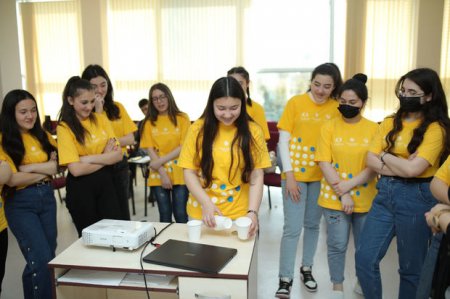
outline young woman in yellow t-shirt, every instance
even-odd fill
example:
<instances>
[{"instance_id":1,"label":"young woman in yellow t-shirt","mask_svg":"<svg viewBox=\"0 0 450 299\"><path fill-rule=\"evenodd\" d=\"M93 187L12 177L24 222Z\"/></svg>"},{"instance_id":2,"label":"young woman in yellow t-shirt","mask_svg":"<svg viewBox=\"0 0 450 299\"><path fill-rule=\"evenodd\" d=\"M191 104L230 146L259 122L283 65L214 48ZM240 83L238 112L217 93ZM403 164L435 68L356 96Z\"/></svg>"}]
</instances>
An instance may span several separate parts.
<instances>
[{"instance_id":1,"label":"young woman in yellow t-shirt","mask_svg":"<svg viewBox=\"0 0 450 299\"><path fill-rule=\"evenodd\" d=\"M359 243L356 249L356 265L357 275L366 299L383 298L379 265L395 235L397 242L397 250L399 257L400 275L399 298L415 298L420 274L432 234L425 220L424 214L432 208L437 202L430 191L430 182L443 160L447 157L450 146L449 138L450 123L446 98L438 74L433 70L426 68L420 68L411 71L401 77L397 83L395 90L401 106L394 115L385 119L380 125L367 154L367 166L382 176L377 184L378 192L374 200L359 239Z\"/></svg>"},{"instance_id":2,"label":"young woman in yellow t-shirt","mask_svg":"<svg viewBox=\"0 0 450 299\"><path fill-rule=\"evenodd\" d=\"M324 177L321 182L321 188L317 204L322 207L327 227L327 251L330 279L333 284L333 298L344 298L343 288L345 260L350 231L352 231L355 245L357 244L367 213L370 209L372 201L376 194L375 181L375 172L366 167L365 161L370 143L378 128L378 124L363 117L361 112L367 102L368 94L366 85L367 77L362 74L357 74L351 79L346 81L341 87L337 96L341 117L337 117L327 122L322 126L315 159L322 171Z\"/></svg>"},{"instance_id":3,"label":"young woman in yellow t-shirt","mask_svg":"<svg viewBox=\"0 0 450 299\"><path fill-rule=\"evenodd\" d=\"M209 227L215 227L214 214L226 216L235 219L242 216L247 216L251 218L252 222L249 235L253 237L258 229L258 211L262 199L263 183L263 168L269 167L271 164L261 127L249 119L246 109L246 96L238 81L231 77L225 77L217 80L213 85L210 92L207 104L201 118L191 125L182 148L178 165L184 169L184 176L186 184L190 192L187 208L188 215L195 219L201 219Z\"/></svg>"},{"instance_id":4,"label":"young woman in yellow t-shirt","mask_svg":"<svg viewBox=\"0 0 450 299\"><path fill-rule=\"evenodd\" d=\"M113 175L114 183L119 201L122 214L121 220L130 220L130 214L128 201L129 197L129 169L127 151L127 146L135 145L134 132L138 130L136 125L131 119L123 105L113 99L114 95L112 83L106 71L100 65L88 65L82 73L82 78L88 80L94 86L96 99L95 106L95 112L105 115L110 121L115 135L119 141L123 156L121 161L113 165Z\"/></svg>"},{"instance_id":5,"label":"young woman in yellow t-shirt","mask_svg":"<svg viewBox=\"0 0 450 299\"><path fill-rule=\"evenodd\" d=\"M6 261L8 245L8 237L7 222L4 213L4 203L3 198L0 198L0 296L1 294L1 287L5 272ZM6 161L5 161L3 157L0 161L0 187L9 181L12 173L11 169Z\"/></svg>"},{"instance_id":6,"label":"young woman in yellow t-shirt","mask_svg":"<svg viewBox=\"0 0 450 299\"><path fill-rule=\"evenodd\" d=\"M228 76L231 76L237 80L242 87L246 94L246 109L249 116L259 125L260 125L263 130L264 136L266 140L270 140L270 135L264 109L262 105L254 101L250 97L250 88L249 90L250 82L250 76L247 70L241 66L237 66L239 67L234 67L230 69L227 73Z\"/></svg>"},{"instance_id":7,"label":"young woman in yellow t-shirt","mask_svg":"<svg viewBox=\"0 0 450 299\"><path fill-rule=\"evenodd\" d=\"M152 189L152 193L157 201L160 218L160 222L172 222L172 213L177 223L185 223L189 220L186 211L186 205L188 198L188 191L183 179L183 171L178 165L178 159L185 136L190 125L190 121L188 115L180 111L168 86L162 83L157 83L150 88L149 95L149 106L147 115L144 121L142 134L140 143L140 147L146 149L151 159L148 184Z\"/></svg>"},{"instance_id":8,"label":"young woman in yellow t-shirt","mask_svg":"<svg viewBox=\"0 0 450 299\"><path fill-rule=\"evenodd\" d=\"M113 165L122 160L123 155L110 123L104 115L93 112L95 101L94 89L89 81L74 76L68 80L63 93L63 103L60 113L57 131L59 158L60 165L67 166L69 172L67 177L66 190L66 205L71 215L79 236L84 228L104 218L115 219L123 219L123 215L116 192L113 177Z\"/></svg>"},{"instance_id":9,"label":"young woman in yellow t-shirt","mask_svg":"<svg viewBox=\"0 0 450 299\"><path fill-rule=\"evenodd\" d=\"M308 291L313 292L317 290L317 284L312 274L313 261L317 245L319 233L319 227L322 211L317 203L322 175L319 167L314 160L321 126L327 121L339 115L335 98L342 81L338 67L332 63L326 63L316 67L312 72L310 90L306 93L292 97L288 102L278 123L278 127L280 131L280 136L278 145L280 158L282 163L282 186L284 221L283 232L280 249L279 286L275 296L279 298L289 298L293 280L298 241L304 226L303 249L303 256L300 271L303 283Z\"/></svg>"},{"instance_id":10,"label":"young woman in yellow t-shirt","mask_svg":"<svg viewBox=\"0 0 450 299\"><path fill-rule=\"evenodd\" d=\"M22 277L24 298L52 298L51 278L47 263L55 257L57 233L56 216L56 202L53 189L50 182L51 176L57 172L56 141L42 129L36 101L30 93L24 90L12 90L4 97L0 118L1 144L0 159L5 158L13 172L2 191L5 204L5 215L10 229L16 238L26 262Z\"/></svg>"}]
</instances>

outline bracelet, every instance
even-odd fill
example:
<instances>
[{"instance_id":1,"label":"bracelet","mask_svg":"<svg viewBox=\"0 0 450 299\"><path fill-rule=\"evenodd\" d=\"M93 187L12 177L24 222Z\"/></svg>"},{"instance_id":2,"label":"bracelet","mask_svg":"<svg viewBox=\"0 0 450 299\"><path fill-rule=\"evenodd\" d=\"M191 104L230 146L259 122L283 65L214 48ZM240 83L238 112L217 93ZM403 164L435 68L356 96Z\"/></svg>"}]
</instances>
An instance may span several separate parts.
<instances>
[{"instance_id":1,"label":"bracelet","mask_svg":"<svg viewBox=\"0 0 450 299\"><path fill-rule=\"evenodd\" d=\"M388 152L384 152L380 157L381 162L384 164L385 164L384 157L387 153L388 155Z\"/></svg>"},{"instance_id":2,"label":"bracelet","mask_svg":"<svg viewBox=\"0 0 450 299\"><path fill-rule=\"evenodd\" d=\"M248 209L247 214L251 213L255 214L258 219L258 212L254 210L249 210Z\"/></svg>"}]
</instances>

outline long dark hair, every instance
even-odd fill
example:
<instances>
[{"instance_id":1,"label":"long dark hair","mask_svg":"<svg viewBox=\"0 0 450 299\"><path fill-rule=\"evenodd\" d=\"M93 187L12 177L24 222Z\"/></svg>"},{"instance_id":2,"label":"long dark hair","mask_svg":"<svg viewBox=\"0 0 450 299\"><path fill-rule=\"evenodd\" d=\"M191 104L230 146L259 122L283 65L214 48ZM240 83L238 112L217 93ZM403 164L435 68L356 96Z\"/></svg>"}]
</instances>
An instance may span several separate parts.
<instances>
[{"instance_id":1,"label":"long dark hair","mask_svg":"<svg viewBox=\"0 0 450 299\"><path fill-rule=\"evenodd\" d=\"M103 108L105 111L109 120L115 120L120 119L120 111L117 105L116 106L113 99L114 95L113 87L109 77L105 70L99 65L93 64L87 66L83 72L81 77L89 81L94 78L99 77L104 77L107 82L108 87L107 92L104 99L104 106Z\"/></svg>"},{"instance_id":2,"label":"long dark hair","mask_svg":"<svg viewBox=\"0 0 450 299\"><path fill-rule=\"evenodd\" d=\"M409 153L413 154L421 144L425 133L429 125L433 122L438 122L445 132L444 141L444 147L440 159L440 165L446 159L450 150L450 121L448 115L448 108L444 91L438 75L434 70L427 68L419 68L409 72L401 77L397 82L395 90L397 97L405 79L409 79L420 87L426 96L431 94L432 97L430 101L424 103L421 110L423 117L420 125L413 131L413 135L407 147ZM393 116L393 128L386 136L387 147L383 150L390 153L395 145L395 141L399 133L403 129L402 120L407 114L401 106Z\"/></svg>"},{"instance_id":3,"label":"long dark hair","mask_svg":"<svg viewBox=\"0 0 450 299\"><path fill-rule=\"evenodd\" d=\"M318 74L322 75L326 75L330 76L333 80L334 86L333 90L330 95L332 99L333 98L336 99L338 95L338 92L343 82L340 71L337 65L333 63L329 62L330 63L325 63L318 66L314 69L311 75L311 82ZM312 89L310 88L307 90L309 91Z\"/></svg>"},{"instance_id":4,"label":"long dark hair","mask_svg":"<svg viewBox=\"0 0 450 299\"><path fill-rule=\"evenodd\" d=\"M247 99L246 103L250 106L252 106L252 101L250 97L250 92L249 88L250 78L249 72L243 67L242 66L238 66L230 69L227 73L228 76L235 74L241 75L245 80L247 84L247 89L246 91L247 95Z\"/></svg>"},{"instance_id":5,"label":"long dark hair","mask_svg":"<svg viewBox=\"0 0 450 299\"><path fill-rule=\"evenodd\" d=\"M241 109L240 114L234 123L237 129L237 133L232 142L230 154L231 156L231 164L229 170L228 179L230 183L234 179L241 164L241 157L243 157L243 172L240 179L245 183L249 182L251 173L254 168L254 161L251 154L253 148L256 144L249 128L249 122L251 121L246 112L246 100L244 91L238 81L232 77L223 77L214 82L211 89L206 107L201 117L205 121L196 140L196 150L197 154L196 161L200 160L200 167L206 183L203 187L207 187L211 185L212 181L212 173L214 166L214 162L212 158L212 150L213 144L218 132L219 122L214 113L214 101L223 97L229 97L241 99ZM237 163L236 172L232 174L231 171L235 163ZM234 153L237 152L238 161L234 162ZM198 156L201 151L201 157Z\"/></svg>"},{"instance_id":6,"label":"long dark hair","mask_svg":"<svg viewBox=\"0 0 450 299\"><path fill-rule=\"evenodd\" d=\"M25 153L25 149L19 126L16 120L15 113L16 106L20 101L30 99L37 105L35 98L28 91L17 89L7 93L3 101L2 108L0 115L0 130L2 134L2 147L12 160L17 169L22 164ZM46 133L42 127L38 111L36 111L37 115L35 125L27 132L37 139L41 145L42 149L47 155L47 159L49 159L51 152L55 151L56 149L50 142Z\"/></svg>"},{"instance_id":7,"label":"long dark hair","mask_svg":"<svg viewBox=\"0 0 450 299\"><path fill-rule=\"evenodd\" d=\"M152 98L152 93L156 90L160 90L167 97L168 103L168 115L171 122L173 123L176 128L177 122L176 116L182 113L177 106L175 100L171 91L168 86L162 83L157 83L152 85L149 91L149 107L147 115L145 120L150 120L151 124L155 126L155 121L157 120L159 113L154 104Z\"/></svg>"},{"instance_id":8,"label":"long dark hair","mask_svg":"<svg viewBox=\"0 0 450 299\"><path fill-rule=\"evenodd\" d=\"M62 95L62 101L63 103L60 112L59 111L58 123L65 122L74 134L77 141L81 144L85 144L86 135L88 132L82 125L80 121L77 117L74 107L69 102L69 97L73 99L81 94L82 91L93 91L93 87L89 81L81 78L78 76L73 76L67 82ZM89 115L89 119L96 124L96 119L93 112Z\"/></svg>"}]
</instances>

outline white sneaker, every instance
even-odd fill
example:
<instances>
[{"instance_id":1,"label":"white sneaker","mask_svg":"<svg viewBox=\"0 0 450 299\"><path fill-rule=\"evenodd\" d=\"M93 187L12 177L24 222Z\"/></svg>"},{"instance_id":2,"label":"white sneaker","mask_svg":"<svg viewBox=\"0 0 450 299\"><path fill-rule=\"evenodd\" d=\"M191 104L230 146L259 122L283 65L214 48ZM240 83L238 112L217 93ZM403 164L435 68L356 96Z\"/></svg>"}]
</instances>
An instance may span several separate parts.
<instances>
[{"instance_id":1,"label":"white sneaker","mask_svg":"<svg viewBox=\"0 0 450 299\"><path fill-rule=\"evenodd\" d=\"M363 292L361 286L359 282L359 280L357 280L354 286L353 291L358 294L362 296L363 296Z\"/></svg>"},{"instance_id":2,"label":"white sneaker","mask_svg":"<svg viewBox=\"0 0 450 299\"><path fill-rule=\"evenodd\" d=\"M344 299L344 292L342 291L333 290L331 295L330 298L331 299Z\"/></svg>"}]
</instances>

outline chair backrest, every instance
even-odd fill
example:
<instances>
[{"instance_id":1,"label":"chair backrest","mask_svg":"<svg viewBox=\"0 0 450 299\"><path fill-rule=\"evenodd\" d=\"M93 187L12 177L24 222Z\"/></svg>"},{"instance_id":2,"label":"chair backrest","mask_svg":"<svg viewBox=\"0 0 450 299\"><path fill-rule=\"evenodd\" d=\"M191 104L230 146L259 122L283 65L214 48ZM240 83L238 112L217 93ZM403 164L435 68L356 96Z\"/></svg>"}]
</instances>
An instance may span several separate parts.
<instances>
[{"instance_id":1,"label":"chair backrest","mask_svg":"<svg viewBox=\"0 0 450 299\"><path fill-rule=\"evenodd\" d=\"M275 151L276 153L276 148L278 143L279 137L279 132L277 126L277 122L273 121L267 121L270 135L270 138L268 142L267 141L267 146L269 151Z\"/></svg>"},{"instance_id":2,"label":"chair backrest","mask_svg":"<svg viewBox=\"0 0 450 299\"><path fill-rule=\"evenodd\" d=\"M52 186L54 189L58 189L63 188L66 186L66 177L64 171L63 171L54 175L51 181Z\"/></svg>"}]
</instances>

